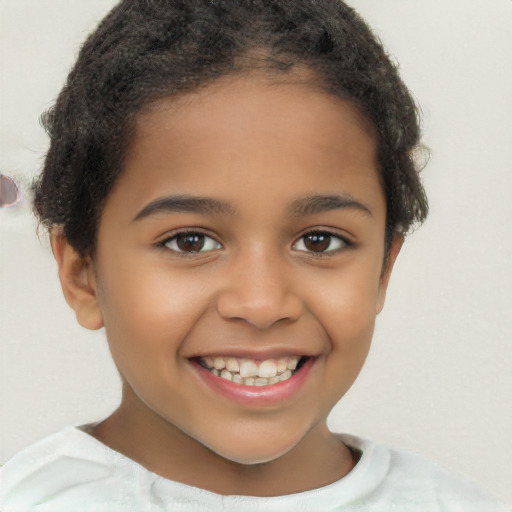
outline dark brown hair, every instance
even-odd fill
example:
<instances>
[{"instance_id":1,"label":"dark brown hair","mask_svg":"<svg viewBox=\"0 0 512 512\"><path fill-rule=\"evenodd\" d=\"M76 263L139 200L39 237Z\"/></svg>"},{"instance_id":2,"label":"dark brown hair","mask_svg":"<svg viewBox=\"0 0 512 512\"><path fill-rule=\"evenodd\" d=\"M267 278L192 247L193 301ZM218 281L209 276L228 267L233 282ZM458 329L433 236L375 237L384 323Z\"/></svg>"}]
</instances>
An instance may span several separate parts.
<instances>
[{"instance_id":1,"label":"dark brown hair","mask_svg":"<svg viewBox=\"0 0 512 512\"><path fill-rule=\"evenodd\" d=\"M68 241L83 256L94 255L97 228L103 205L123 165L123 159L130 142L136 117L141 110L160 99L205 86L221 77L246 73L256 69L283 75L305 66L319 79L315 85L330 94L350 100L372 126L378 149L379 170L387 202L386 244L397 230L404 232L425 219L428 209L425 193L419 179L417 166L412 155L421 140L417 109L394 64L368 26L351 7L338 0L123 0L110 12L86 41L53 108L44 115L43 123L52 141L41 174L34 184L36 213L46 227L61 226Z\"/></svg>"}]
</instances>

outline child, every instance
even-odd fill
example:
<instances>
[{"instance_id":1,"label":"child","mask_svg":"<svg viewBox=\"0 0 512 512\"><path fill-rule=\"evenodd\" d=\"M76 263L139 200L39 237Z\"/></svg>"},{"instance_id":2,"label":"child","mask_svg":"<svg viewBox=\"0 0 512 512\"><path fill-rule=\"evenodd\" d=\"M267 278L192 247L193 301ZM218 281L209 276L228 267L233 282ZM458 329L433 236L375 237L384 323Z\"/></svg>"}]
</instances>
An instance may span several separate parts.
<instances>
[{"instance_id":1,"label":"child","mask_svg":"<svg viewBox=\"0 0 512 512\"><path fill-rule=\"evenodd\" d=\"M412 155L420 140L415 104L379 44L361 19L341 1L314 2L310 0L184 1L125 0L113 9L84 46L54 109L45 118L52 141L36 191L35 208L49 230L63 291L80 324L89 329L105 328L110 349L124 384L121 406L100 424L66 429L17 455L3 470L3 510L277 510L475 510L503 510L469 483L413 455L387 449L358 438L328 432L326 415L354 382L369 349L375 318L382 308L389 279L406 232L426 217L427 204Z\"/></svg>"}]
</instances>

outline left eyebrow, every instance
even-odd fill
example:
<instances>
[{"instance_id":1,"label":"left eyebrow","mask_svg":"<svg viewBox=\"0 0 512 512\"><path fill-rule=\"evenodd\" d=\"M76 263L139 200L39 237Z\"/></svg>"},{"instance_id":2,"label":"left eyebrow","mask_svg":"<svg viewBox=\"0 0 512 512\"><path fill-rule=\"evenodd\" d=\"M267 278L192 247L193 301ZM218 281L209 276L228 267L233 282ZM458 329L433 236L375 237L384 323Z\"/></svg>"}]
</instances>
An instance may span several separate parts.
<instances>
[{"instance_id":1,"label":"left eyebrow","mask_svg":"<svg viewBox=\"0 0 512 512\"><path fill-rule=\"evenodd\" d=\"M208 197L202 197L187 195L175 195L158 198L147 205L136 215L133 221L137 221L148 217L164 213L190 213L213 214L232 215L235 209L227 202Z\"/></svg>"},{"instance_id":2,"label":"left eyebrow","mask_svg":"<svg viewBox=\"0 0 512 512\"><path fill-rule=\"evenodd\" d=\"M290 213L294 216L300 216L311 215L334 210L343 209L354 209L360 211L369 216L374 217L371 211L367 206L353 198L352 196L343 194L345 195L316 195L298 199L291 204Z\"/></svg>"}]
</instances>

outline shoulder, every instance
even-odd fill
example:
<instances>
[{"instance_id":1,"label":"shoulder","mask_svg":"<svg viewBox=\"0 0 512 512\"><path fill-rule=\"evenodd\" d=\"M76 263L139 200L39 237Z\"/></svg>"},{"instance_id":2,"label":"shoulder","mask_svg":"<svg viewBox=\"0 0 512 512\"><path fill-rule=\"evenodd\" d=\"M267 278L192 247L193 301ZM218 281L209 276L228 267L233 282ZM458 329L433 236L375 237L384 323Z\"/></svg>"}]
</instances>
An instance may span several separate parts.
<instances>
[{"instance_id":1,"label":"shoulder","mask_svg":"<svg viewBox=\"0 0 512 512\"><path fill-rule=\"evenodd\" d=\"M492 498L476 484L470 480L414 453L404 450L391 449L353 436L341 436L345 442L363 452L360 462L366 473L374 476L374 486L370 494L378 502L387 504L391 510L404 511L416 511L471 512L507 512L505 505ZM367 476L368 482L373 479Z\"/></svg>"},{"instance_id":2,"label":"shoulder","mask_svg":"<svg viewBox=\"0 0 512 512\"><path fill-rule=\"evenodd\" d=\"M123 467L123 459L111 450L80 430L71 426L59 432L39 441L20 452L1 468L0 510L3 512L37 510L67 510L72 510L71 505L91 496L103 495L107 500L111 499L116 500L119 485L111 485L116 481L122 481L123 473L131 472L129 467Z\"/></svg>"}]
</instances>

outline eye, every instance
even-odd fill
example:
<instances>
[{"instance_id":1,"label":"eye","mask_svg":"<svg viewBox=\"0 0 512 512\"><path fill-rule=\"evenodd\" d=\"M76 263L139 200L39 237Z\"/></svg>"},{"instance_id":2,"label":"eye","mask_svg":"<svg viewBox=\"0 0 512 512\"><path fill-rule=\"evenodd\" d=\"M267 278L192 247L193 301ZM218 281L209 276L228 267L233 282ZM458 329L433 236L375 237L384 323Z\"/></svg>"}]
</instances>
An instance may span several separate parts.
<instances>
[{"instance_id":1,"label":"eye","mask_svg":"<svg viewBox=\"0 0 512 512\"><path fill-rule=\"evenodd\" d=\"M161 245L175 252L185 254L192 254L217 250L222 248L221 244L212 238L201 232L181 232L163 241Z\"/></svg>"},{"instance_id":2,"label":"eye","mask_svg":"<svg viewBox=\"0 0 512 512\"><path fill-rule=\"evenodd\" d=\"M319 254L334 253L352 245L349 241L339 236L327 231L313 231L303 235L293 246L293 249L299 251Z\"/></svg>"}]
</instances>

